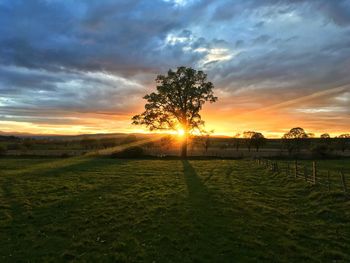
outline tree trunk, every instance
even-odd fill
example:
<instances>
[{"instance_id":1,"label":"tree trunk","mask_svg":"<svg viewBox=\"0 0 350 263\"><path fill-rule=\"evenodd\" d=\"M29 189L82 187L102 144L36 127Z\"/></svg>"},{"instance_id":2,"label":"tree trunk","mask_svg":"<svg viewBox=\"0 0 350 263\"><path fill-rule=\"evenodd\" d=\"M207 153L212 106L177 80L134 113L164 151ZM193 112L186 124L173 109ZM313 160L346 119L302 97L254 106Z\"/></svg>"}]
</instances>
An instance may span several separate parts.
<instances>
[{"instance_id":1,"label":"tree trunk","mask_svg":"<svg viewBox=\"0 0 350 263\"><path fill-rule=\"evenodd\" d=\"M181 151L181 158L182 158L186 159L187 157L187 134L185 134L182 142Z\"/></svg>"}]
</instances>

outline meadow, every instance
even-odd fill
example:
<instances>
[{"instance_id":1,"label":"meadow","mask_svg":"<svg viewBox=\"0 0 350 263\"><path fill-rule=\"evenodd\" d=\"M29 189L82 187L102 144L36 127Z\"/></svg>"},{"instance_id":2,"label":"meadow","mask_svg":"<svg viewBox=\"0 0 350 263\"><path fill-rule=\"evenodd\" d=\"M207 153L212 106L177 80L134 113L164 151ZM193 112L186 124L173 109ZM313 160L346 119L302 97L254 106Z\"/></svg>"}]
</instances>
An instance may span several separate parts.
<instances>
[{"instance_id":1,"label":"meadow","mask_svg":"<svg viewBox=\"0 0 350 263\"><path fill-rule=\"evenodd\" d=\"M115 159L108 157L36 158L18 158L2 157L0 163L0 262L7 262L209 262L350 262L350 200L339 190L326 191L324 188L289 178L282 173L273 173L249 160L231 160L209 159L205 160ZM350 169L350 161L345 160L328 160L322 163L324 169Z\"/></svg>"}]
</instances>

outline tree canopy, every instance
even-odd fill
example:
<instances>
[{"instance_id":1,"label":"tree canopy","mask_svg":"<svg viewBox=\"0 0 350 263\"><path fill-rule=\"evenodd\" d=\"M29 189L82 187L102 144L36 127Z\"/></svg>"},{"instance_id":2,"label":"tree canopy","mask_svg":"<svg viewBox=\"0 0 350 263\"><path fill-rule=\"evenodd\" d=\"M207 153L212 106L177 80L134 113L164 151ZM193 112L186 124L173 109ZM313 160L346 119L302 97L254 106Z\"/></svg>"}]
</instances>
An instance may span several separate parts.
<instances>
[{"instance_id":1,"label":"tree canopy","mask_svg":"<svg viewBox=\"0 0 350 263\"><path fill-rule=\"evenodd\" d=\"M294 151L299 151L305 139L309 138L308 132L307 134L304 129L300 127L296 127L294 128L293 128L288 132L284 134L282 138L285 146L290 154Z\"/></svg>"},{"instance_id":2,"label":"tree canopy","mask_svg":"<svg viewBox=\"0 0 350 263\"><path fill-rule=\"evenodd\" d=\"M320 137L322 139L329 139L330 137L331 136L327 133L323 133L325 134L321 134Z\"/></svg>"},{"instance_id":3,"label":"tree canopy","mask_svg":"<svg viewBox=\"0 0 350 263\"><path fill-rule=\"evenodd\" d=\"M256 149L256 151L259 151L259 148L265 144L266 142L266 140L263 134L259 132L255 132L255 134L251 137L252 143Z\"/></svg>"},{"instance_id":4,"label":"tree canopy","mask_svg":"<svg viewBox=\"0 0 350 263\"><path fill-rule=\"evenodd\" d=\"M266 140L262 133L253 131L247 131L243 132L243 137L247 146L249 151L250 151L251 146L254 146L256 149L256 151L259 151L259 149L266 141Z\"/></svg>"},{"instance_id":5,"label":"tree canopy","mask_svg":"<svg viewBox=\"0 0 350 263\"><path fill-rule=\"evenodd\" d=\"M158 75L156 79L156 91L143 97L147 101L145 105L145 111L139 115L135 115L132 119L134 125L144 125L151 130L184 130L184 141L181 154L184 158L187 153L187 135L196 130L203 131L204 123L199 113L206 101L211 103L218 101L213 92L214 85L209 81L207 81L207 76L203 71L199 71L186 67L178 67L176 71L170 69L166 75Z\"/></svg>"},{"instance_id":6,"label":"tree canopy","mask_svg":"<svg viewBox=\"0 0 350 263\"><path fill-rule=\"evenodd\" d=\"M309 137L307 133L304 130L304 129L300 127L295 127L297 128L292 128L289 132L285 133L282 138L285 139L304 139Z\"/></svg>"}]
</instances>

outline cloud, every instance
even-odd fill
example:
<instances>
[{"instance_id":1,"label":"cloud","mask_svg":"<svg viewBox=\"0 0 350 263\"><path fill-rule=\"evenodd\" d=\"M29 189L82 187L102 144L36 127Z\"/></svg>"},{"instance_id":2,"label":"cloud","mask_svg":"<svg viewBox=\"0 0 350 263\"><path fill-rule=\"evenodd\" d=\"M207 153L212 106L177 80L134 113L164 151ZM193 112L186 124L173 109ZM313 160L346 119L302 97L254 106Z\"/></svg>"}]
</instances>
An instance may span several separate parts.
<instances>
[{"instance_id":1,"label":"cloud","mask_svg":"<svg viewBox=\"0 0 350 263\"><path fill-rule=\"evenodd\" d=\"M235 109L233 105L249 109L279 103L287 99L300 97L334 88L349 83L350 53L350 1L307 0L276 0L260 1L256 0L224 1L197 0L187 1L138 0L122 1L105 1L7 0L0 2L0 120L20 121L37 124L46 122L61 125L71 123L88 125L84 118L69 119L69 114L85 114L104 113L89 123L113 114L126 121L134 112L142 109L142 96L153 87L156 74L165 73L168 69L183 65L205 70L225 101L216 107ZM304 105L299 109L310 109L298 114L317 112L312 107L323 109L344 108L344 99L339 93L337 99L324 100L321 105ZM338 114L344 116L348 113L340 110ZM68 119L59 122L60 117Z\"/></svg>"}]
</instances>

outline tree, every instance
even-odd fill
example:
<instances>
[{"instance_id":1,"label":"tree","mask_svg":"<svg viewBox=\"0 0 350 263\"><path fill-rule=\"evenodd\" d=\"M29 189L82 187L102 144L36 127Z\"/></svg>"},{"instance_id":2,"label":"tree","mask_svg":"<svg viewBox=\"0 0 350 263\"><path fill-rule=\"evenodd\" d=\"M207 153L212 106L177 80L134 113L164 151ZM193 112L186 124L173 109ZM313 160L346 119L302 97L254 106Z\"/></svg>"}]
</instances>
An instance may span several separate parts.
<instances>
[{"instance_id":1,"label":"tree","mask_svg":"<svg viewBox=\"0 0 350 263\"><path fill-rule=\"evenodd\" d=\"M244 132L243 133L243 137L245 140L245 142L248 148L249 153L250 152L252 144L252 140L251 140L255 133L254 131L246 131Z\"/></svg>"},{"instance_id":2,"label":"tree","mask_svg":"<svg viewBox=\"0 0 350 263\"><path fill-rule=\"evenodd\" d=\"M330 139L330 135L327 133L323 133L325 134L321 134L320 137L322 139Z\"/></svg>"},{"instance_id":3,"label":"tree","mask_svg":"<svg viewBox=\"0 0 350 263\"><path fill-rule=\"evenodd\" d=\"M139 115L135 115L132 119L132 123L136 125L144 125L151 130L183 130L184 134L181 149L181 157L187 158L187 140L189 135L195 130L202 131L204 123L199 113L206 101L212 103L218 100L214 95L213 90L214 86L211 82L207 81L207 75L202 71L197 71L191 68L183 67L178 67L176 71L170 69L166 75L158 75L156 79L157 86L156 91L143 97L147 102L145 105L145 111Z\"/></svg>"},{"instance_id":4,"label":"tree","mask_svg":"<svg viewBox=\"0 0 350 263\"><path fill-rule=\"evenodd\" d=\"M209 132L204 132L204 134L202 134L201 139L201 144L203 147L205 151L206 154L208 150L211 145L211 140L210 135L215 132L213 130Z\"/></svg>"},{"instance_id":5,"label":"tree","mask_svg":"<svg viewBox=\"0 0 350 263\"><path fill-rule=\"evenodd\" d=\"M307 138L315 138L315 134L313 133L307 133Z\"/></svg>"},{"instance_id":6,"label":"tree","mask_svg":"<svg viewBox=\"0 0 350 263\"><path fill-rule=\"evenodd\" d=\"M251 138L252 144L256 149L257 153L258 152L260 147L266 143L266 139L263 135L263 134L259 132L255 132L255 133Z\"/></svg>"},{"instance_id":7,"label":"tree","mask_svg":"<svg viewBox=\"0 0 350 263\"><path fill-rule=\"evenodd\" d=\"M299 151L301 147L302 142L306 139L308 138L308 134L305 132L303 128L297 127L296 128L292 128L289 132L285 133L282 138L285 145L288 150L289 154L290 154L294 151Z\"/></svg>"},{"instance_id":8,"label":"tree","mask_svg":"<svg viewBox=\"0 0 350 263\"><path fill-rule=\"evenodd\" d=\"M342 134L336 137L337 141L337 145L338 144L341 151L343 152L349 148L350 148L350 134Z\"/></svg>"},{"instance_id":9,"label":"tree","mask_svg":"<svg viewBox=\"0 0 350 263\"><path fill-rule=\"evenodd\" d=\"M303 128L298 127L294 128L293 128L283 136L289 139L303 139L308 138L308 134L305 132Z\"/></svg>"}]
</instances>

